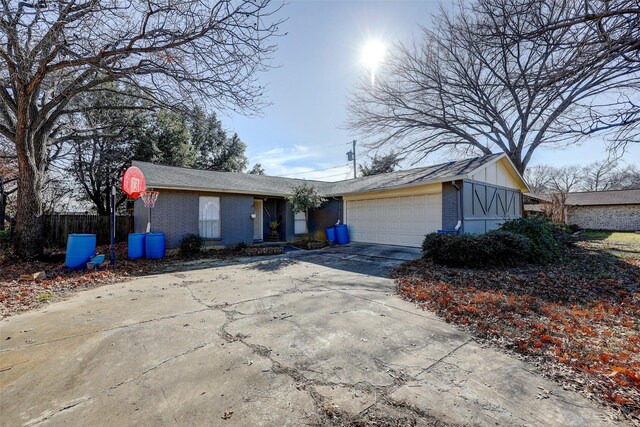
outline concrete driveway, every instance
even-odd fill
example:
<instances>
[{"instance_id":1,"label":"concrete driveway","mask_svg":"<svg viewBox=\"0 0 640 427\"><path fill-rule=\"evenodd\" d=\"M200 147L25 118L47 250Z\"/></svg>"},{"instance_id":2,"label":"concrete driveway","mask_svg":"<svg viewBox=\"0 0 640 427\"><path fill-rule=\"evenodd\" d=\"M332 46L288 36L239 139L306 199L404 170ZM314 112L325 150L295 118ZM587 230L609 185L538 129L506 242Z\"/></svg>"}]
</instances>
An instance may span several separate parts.
<instances>
[{"instance_id":1,"label":"concrete driveway","mask_svg":"<svg viewBox=\"0 0 640 427\"><path fill-rule=\"evenodd\" d=\"M270 426L327 425L497 425L594 426L608 423L602 411L591 402L540 377L534 367L495 350L478 345L467 334L393 295L393 283L385 275L406 256L391 257L356 251L353 247L295 253L272 258L225 263L188 263L176 271L83 292L66 301L50 305L46 309L9 318L0 323L0 425L134 425L141 426L186 425Z\"/></svg>"}]
</instances>

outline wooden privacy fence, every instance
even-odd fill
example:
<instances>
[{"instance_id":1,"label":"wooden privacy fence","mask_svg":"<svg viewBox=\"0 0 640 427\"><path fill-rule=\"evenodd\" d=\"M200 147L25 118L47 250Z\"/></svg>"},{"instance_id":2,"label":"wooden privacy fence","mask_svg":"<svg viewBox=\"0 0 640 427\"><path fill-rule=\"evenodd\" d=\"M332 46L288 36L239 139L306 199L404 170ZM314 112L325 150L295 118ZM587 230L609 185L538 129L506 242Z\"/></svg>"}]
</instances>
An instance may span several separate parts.
<instances>
[{"instance_id":1,"label":"wooden privacy fence","mask_svg":"<svg viewBox=\"0 0 640 427\"><path fill-rule=\"evenodd\" d=\"M68 234L73 234L77 233L86 234L96 234L98 245L110 244L110 237L109 233L110 225L110 220L109 216L88 215L60 214L58 215L45 215L44 220L44 230L45 244L49 247L65 247ZM122 242L127 240L127 235L131 232L133 224L133 217L128 215L120 215L116 217L116 242Z\"/></svg>"}]
</instances>

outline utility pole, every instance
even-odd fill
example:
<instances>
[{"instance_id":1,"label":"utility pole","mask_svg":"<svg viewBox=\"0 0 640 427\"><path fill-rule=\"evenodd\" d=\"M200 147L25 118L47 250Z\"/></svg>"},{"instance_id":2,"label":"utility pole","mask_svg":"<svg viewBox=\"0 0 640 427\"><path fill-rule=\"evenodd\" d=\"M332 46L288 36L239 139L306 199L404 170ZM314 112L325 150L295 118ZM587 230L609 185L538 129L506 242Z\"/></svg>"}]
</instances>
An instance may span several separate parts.
<instances>
[{"instance_id":1,"label":"utility pole","mask_svg":"<svg viewBox=\"0 0 640 427\"><path fill-rule=\"evenodd\" d=\"M353 149L352 147L353 155L353 160L354 178L358 177L357 176L356 157L356 141L355 139L352 141L353 145Z\"/></svg>"},{"instance_id":2,"label":"utility pole","mask_svg":"<svg viewBox=\"0 0 640 427\"><path fill-rule=\"evenodd\" d=\"M356 142L355 138L352 142L352 150L346 153L348 161L353 161L353 165L354 177L355 179L357 177L356 156Z\"/></svg>"}]
</instances>

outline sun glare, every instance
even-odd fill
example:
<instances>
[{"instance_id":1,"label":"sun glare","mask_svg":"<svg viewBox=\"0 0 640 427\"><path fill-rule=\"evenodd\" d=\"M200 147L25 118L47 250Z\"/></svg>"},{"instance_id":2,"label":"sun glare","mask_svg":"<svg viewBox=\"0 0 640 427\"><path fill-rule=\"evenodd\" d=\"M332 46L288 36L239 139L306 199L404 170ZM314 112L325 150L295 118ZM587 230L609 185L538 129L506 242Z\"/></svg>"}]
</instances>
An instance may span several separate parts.
<instances>
[{"instance_id":1,"label":"sun glare","mask_svg":"<svg viewBox=\"0 0 640 427\"><path fill-rule=\"evenodd\" d=\"M375 77L375 72L380 63L382 63L384 60L386 52L386 47L384 43L379 40L369 40L364 46L362 52L361 59L364 65L370 70L372 83L373 84Z\"/></svg>"}]
</instances>

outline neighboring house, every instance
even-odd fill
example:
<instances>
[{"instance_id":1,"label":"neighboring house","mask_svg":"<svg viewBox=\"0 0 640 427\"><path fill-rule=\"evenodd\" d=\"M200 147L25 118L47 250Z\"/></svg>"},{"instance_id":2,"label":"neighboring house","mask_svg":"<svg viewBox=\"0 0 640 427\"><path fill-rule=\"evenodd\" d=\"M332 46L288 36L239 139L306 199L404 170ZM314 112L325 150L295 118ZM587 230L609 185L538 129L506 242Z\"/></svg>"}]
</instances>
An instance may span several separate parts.
<instances>
[{"instance_id":1,"label":"neighboring house","mask_svg":"<svg viewBox=\"0 0 640 427\"><path fill-rule=\"evenodd\" d=\"M542 215L550 218L551 214L552 196L543 194L533 193L523 193L523 215L526 216Z\"/></svg>"},{"instance_id":2,"label":"neighboring house","mask_svg":"<svg viewBox=\"0 0 640 427\"><path fill-rule=\"evenodd\" d=\"M640 189L634 190L621 190L590 192L582 192L568 193L566 201L566 223L585 229L627 231L640 231Z\"/></svg>"},{"instance_id":3,"label":"neighboring house","mask_svg":"<svg viewBox=\"0 0 640 427\"><path fill-rule=\"evenodd\" d=\"M347 223L352 241L419 247L425 234L442 229L454 229L460 221L461 231L475 233L494 229L506 219L520 217L522 206L521 192L529 190L524 181L506 155L495 154L466 160L336 182L310 181L327 200L321 208L309 213L310 232L318 239L324 238L324 229L338 222ZM168 247L176 247L184 235L195 233L216 244L229 245L262 241L269 231L269 221L278 220L280 240L289 241L304 237L307 233L304 213L294 214L286 200L293 187L305 181L297 179L236 173L207 171L165 166L135 161L134 165L144 173L148 187L160 192L156 207L151 210L152 230L166 232ZM135 228L137 232L144 232L149 212L138 199L134 205Z\"/></svg>"},{"instance_id":4,"label":"neighboring house","mask_svg":"<svg viewBox=\"0 0 640 427\"><path fill-rule=\"evenodd\" d=\"M618 190L583 192L572 192L566 194L564 218L567 224L574 225L584 229L599 230L636 231L640 230L640 188L630 190ZM524 208L525 214L544 213L550 212L551 197L543 195L525 194L525 201Z\"/></svg>"}]
</instances>

